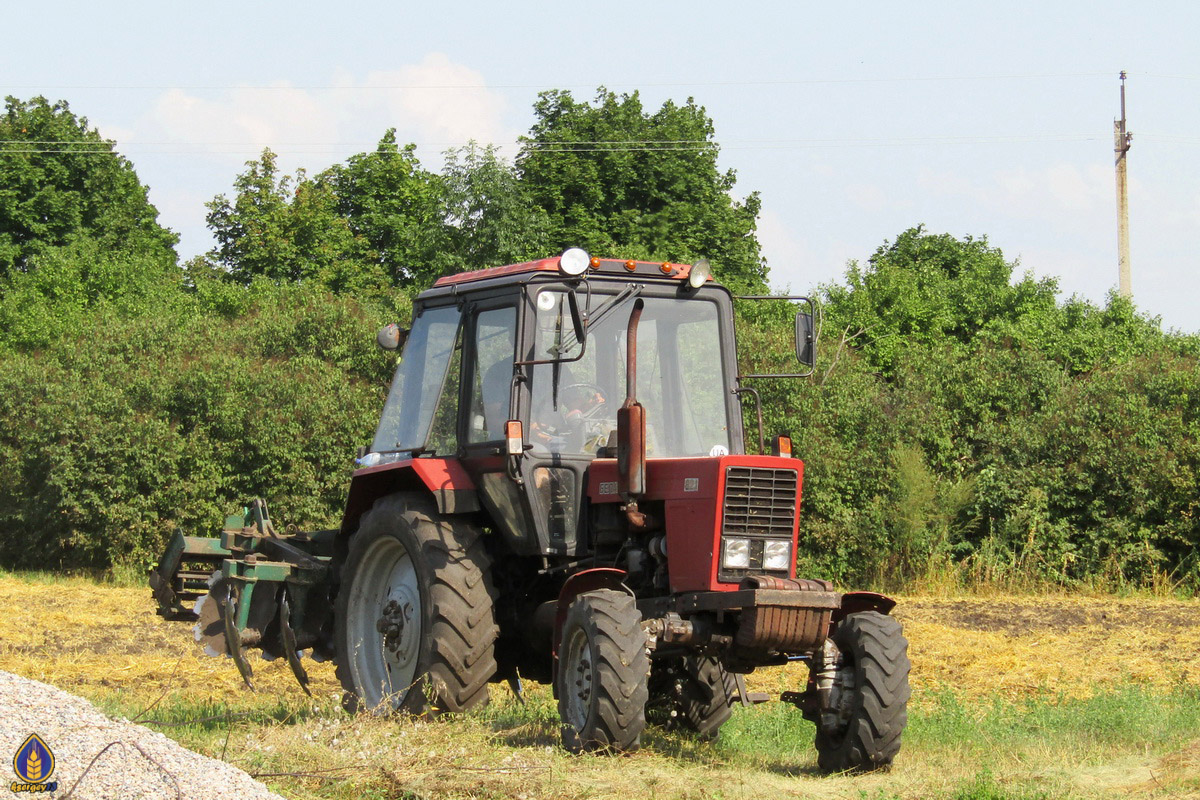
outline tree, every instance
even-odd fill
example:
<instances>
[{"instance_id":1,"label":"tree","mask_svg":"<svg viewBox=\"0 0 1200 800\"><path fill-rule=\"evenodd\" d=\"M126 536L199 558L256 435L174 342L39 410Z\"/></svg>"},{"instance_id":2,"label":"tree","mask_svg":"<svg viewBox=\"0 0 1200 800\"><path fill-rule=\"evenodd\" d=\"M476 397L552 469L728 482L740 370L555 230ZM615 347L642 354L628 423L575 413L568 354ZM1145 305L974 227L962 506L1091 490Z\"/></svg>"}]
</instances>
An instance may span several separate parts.
<instances>
[{"instance_id":1,"label":"tree","mask_svg":"<svg viewBox=\"0 0 1200 800\"><path fill-rule=\"evenodd\" d=\"M442 220L442 183L438 177L422 168L415 154L415 145L397 146L394 129L388 129L373 152L356 154L342 164L334 165L317 177L317 183L332 193L337 213L345 220L351 232L365 244L364 257L398 286L413 284L420 290L442 274L436 263Z\"/></svg>"},{"instance_id":2,"label":"tree","mask_svg":"<svg viewBox=\"0 0 1200 800\"><path fill-rule=\"evenodd\" d=\"M443 172L443 192L444 248L451 261L450 272L524 261L553 254L556 249L550 238L550 220L545 210L534 203L528 189L513 166L501 158L494 146L480 147L473 142L465 147L448 151Z\"/></svg>"},{"instance_id":3,"label":"tree","mask_svg":"<svg viewBox=\"0 0 1200 800\"><path fill-rule=\"evenodd\" d=\"M536 120L516 159L520 177L534 203L550 215L549 239L561 248L574 245L621 257L688 262L704 256L712 260L721 280L739 289L763 289L767 272L754 231L761 201L755 192L739 203L730 195L735 183L735 172L718 170L713 124L703 108L690 99L683 106L667 101L656 113L645 112L637 92L620 96L601 88L593 104L575 101L570 92L558 90L542 93L534 107Z\"/></svg>"},{"instance_id":4,"label":"tree","mask_svg":"<svg viewBox=\"0 0 1200 800\"><path fill-rule=\"evenodd\" d=\"M279 175L276 155L266 148L259 160L247 162L247 170L235 179L236 197L231 201L221 194L208 204L207 222L217 241L217 247L208 254L207 259L225 270L232 279L248 284L258 275L279 282L299 282L314 279L340 292L378 286L385 279L377 263L371 257L367 240L355 234L348 220L339 211L337 197L328 182L310 180L302 168L293 176Z\"/></svg>"},{"instance_id":5,"label":"tree","mask_svg":"<svg viewBox=\"0 0 1200 800\"><path fill-rule=\"evenodd\" d=\"M11 96L6 98L5 113L0 119L0 277L30 270L36 256L81 238L96 239L105 251L136 255L150 259L164 270L175 266L174 246L179 238L157 222L158 211L148 202L147 189L139 180L131 163L115 151L115 143L102 137L86 118L74 116L65 100L51 104L42 96L25 102Z\"/></svg>"},{"instance_id":6,"label":"tree","mask_svg":"<svg viewBox=\"0 0 1200 800\"><path fill-rule=\"evenodd\" d=\"M256 275L289 282L317 280L338 292L374 292L389 284L422 288L441 274L445 259L438 257L442 231L442 180L420 167L413 145L397 146L394 130L388 130L374 151L355 155L310 179L304 169L291 176L279 174L276 155L268 149L235 180L233 201L222 194L209 203L208 224L219 243L207 259L237 280L248 284Z\"/></svg>"},{"instance_id":7,"label":"tree","mask_svg":"<svg viewBox=\"0 0 1200 800\"><path fill-rule=\"evenodd\" d=\"M1035 316L1052 324L1056 312L1057 283L1052 279L1036 280L1029 274L1015 284L1009 284L1015 265L1005 261L1002 251L990 246L985 238L956 238L948 234L929 234L920 225L903 232L894 242L884 242L864 267L852 261L846 273L846 284L823 285L827 335L846 336L870 362L888 376L893 374L900 359L920 346L951 343L969 344L982 330L1013 325L1026 316Z\"/></svg>"}]
</instances>

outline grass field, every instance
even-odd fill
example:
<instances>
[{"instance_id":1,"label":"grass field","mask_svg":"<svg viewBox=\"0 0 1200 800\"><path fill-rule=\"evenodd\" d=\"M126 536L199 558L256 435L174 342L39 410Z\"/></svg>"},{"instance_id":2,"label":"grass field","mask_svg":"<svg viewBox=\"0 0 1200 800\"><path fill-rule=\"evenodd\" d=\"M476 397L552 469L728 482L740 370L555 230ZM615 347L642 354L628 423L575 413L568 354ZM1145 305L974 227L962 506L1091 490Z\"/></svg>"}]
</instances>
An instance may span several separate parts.
<instances>
[{"instance_id":1,"label":"grass field","mask_svg":"<svg viewBox=\"0 0 1200 800\"><path fill-rule=\"evenodd\" d=\"M1079 797L1200 797L1200 602L1174 599L1048 596L903 597L896 611L911 642L913 699L903 748L891 772L862 776L823 776L815 771L811 726L792 707L777 703L737 711L713 744L650 728L641 751L629 757L571 756L558 749L557 711L547 687L531 686L524 706L503 686L494 686L490 706L478 714L432 722L346 716L331 665L308 663L315 697L305 697L282 662L253 661L259 692L245 690L231 661L200 656L187 625L159 620L146 589L121 587L88 579L1 573L0 668L49 683L88 698L111 713L139 720L199 751L231 761L290 798L727 798L810 797L873 800L937 797L959 800ZM803 669L761 670L748 677L749 688L778 693L803 681Z\"/></svg>"}]
</instances>

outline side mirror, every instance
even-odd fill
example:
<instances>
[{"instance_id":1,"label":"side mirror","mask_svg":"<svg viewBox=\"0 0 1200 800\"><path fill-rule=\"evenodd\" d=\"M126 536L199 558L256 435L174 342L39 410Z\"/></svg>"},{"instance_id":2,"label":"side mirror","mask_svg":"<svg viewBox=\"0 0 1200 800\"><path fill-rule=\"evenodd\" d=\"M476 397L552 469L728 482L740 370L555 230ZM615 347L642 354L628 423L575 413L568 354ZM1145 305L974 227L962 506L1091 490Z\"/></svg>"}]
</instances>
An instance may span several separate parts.
<instances>
[{"instance_id":1,"label":"side mirror","mask_svg":"<svg viewBox=\"0 0 1200 800\"><path fill-rule=\"evenodd\" d=\"M815 365L815 333L813 316L812 312L797 312L795 323L796 355L800 363L811 368Z\"/></svg>"},{"instance_id":2,"label":"side mirror","mask_svg":"<svg viewBox=\"0 0 1200 800\"><path fill-rule=\"evenodd\" d=\"M396 323L391 323L380 328L377 334L377 343L380 348L387 351L395 351L400 349L406 340L409 330L399 327Z\"/></svg>"}]
</instances>

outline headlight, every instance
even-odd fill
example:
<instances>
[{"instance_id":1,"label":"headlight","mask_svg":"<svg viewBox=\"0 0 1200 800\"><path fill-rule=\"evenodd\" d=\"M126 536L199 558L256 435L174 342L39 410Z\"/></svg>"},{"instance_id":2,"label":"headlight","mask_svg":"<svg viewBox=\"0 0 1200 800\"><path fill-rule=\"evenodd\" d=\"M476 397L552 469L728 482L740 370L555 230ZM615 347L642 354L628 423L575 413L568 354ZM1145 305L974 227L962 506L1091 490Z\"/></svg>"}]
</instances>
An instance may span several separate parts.
<instances>
[{"instance_id":1,"label":"headlight","mask_svg":"<svg viewBox=\"0 0 1200 800\"><path fill-rule=\"evenodd\" d=\"M791 550L791 542L786 540L765 541L763 553L763 568L767 570L786 570L790 568Z\"/></svg>"},{"instance_id":2,"label":"headlight","mask_svg":"<svg viewBox=\"0 0 1200 800\"><path fill-rule=\"evenodd\" d=\"M730 569L748 568L750 563L750 541L746 539L735 539L731 538L724 541L722 561L723 568Z\"/></svg>"}]
</instances>

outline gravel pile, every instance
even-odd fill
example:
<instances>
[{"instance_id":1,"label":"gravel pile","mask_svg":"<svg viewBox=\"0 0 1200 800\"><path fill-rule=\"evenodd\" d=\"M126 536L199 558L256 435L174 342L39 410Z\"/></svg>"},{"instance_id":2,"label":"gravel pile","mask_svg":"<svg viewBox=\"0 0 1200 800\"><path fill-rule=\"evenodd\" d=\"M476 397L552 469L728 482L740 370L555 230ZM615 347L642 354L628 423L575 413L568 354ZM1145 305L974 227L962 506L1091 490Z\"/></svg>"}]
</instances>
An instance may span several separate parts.
<instances>
[{"instance_id":1,"label":"gravel pile","mask_svg":"<svg viewBox=\"0 0 1200 800\"><path fill-rule=\"evenodd\" d=\"M59 783L55 797L64 798L78 781L71 797L86 800L177 798L184 800L284 800L244 772L221 761L189 751L163 735L131 722L110 720L87 701L48 685L0 671L0 766L6 775L0 783L0 794L9 796L9 785L18 779L11 767L16 751L31 733L37 733L54 755L54 772L49 781Z\"/></svg>"}]
</instances>

